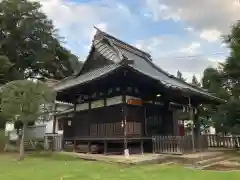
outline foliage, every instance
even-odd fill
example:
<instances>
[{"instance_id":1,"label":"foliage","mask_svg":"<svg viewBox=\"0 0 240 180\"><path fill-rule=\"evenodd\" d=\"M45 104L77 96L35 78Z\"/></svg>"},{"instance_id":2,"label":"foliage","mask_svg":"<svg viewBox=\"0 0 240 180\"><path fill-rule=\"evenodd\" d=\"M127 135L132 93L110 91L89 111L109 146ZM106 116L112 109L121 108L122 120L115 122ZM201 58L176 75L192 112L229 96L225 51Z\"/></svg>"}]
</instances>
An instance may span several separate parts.
<instances>
[{"instance_id":1,"label":"foliage","mask_svg":"<svg viewBox=\"0 0 240 180\"><path fill-rule=\"evenodd\" d=\"M229 79L231 84L234 85L239 84L240 80L239 78L240 76L240 63L239 59L240 55L240 21L237 22L237 23L233 25L232 29L230 34L225 36L224 41L228 46L230 49L230 55L227 59L226 63L224 63L224 76L228 79Z\"/></svg>"},{"instance_id":2,"label":"foliage","mask_svg":"<svg viewBox=\"0 0 240 180\"><path fill-rule=\"evenodd\" d=\"M40 110L39 106L48 102L53 102L54 98L52 90L49 88L43 83L39 81L35 82L28 80L16 80L18 81L13 81L6 84L2 89L2 95L1 106L3 111L2 113L6 116L13 120L13 121L20 120L23 122L28 122L33 120L37 118L40 114L39 110ZM16 116L18 116L17 120Z\"/></svg>"},{"instance_id":3,"label":"foliage","mask_svg":"<svg viewBox=\"0 0 240 180\"><path fill-rule=\"evenodd\" d=\"M240 130L240 101L236 99L230 99L228 102L219 106L217 113L214 114L213 119L216 119L215 123L215 127L221 132L227 132L233 134L238 134L239 136Z\"/></svg>"},{"instance_id":4,"label":"foliage","mask_svg":"<svg viewBox=\"0 0 240 180\"><path fill-rule=\"evenodd\" d=\"M198 81L195 75L193 75L192 80L192 85L199 87L201 87L201 83L199 82Z\"/></svg>"},{"instance_id":5,"label":"foliage","mask_svg":"<svg viewBox=\"0 0 240 180\"><path fill-rule=\"evenodd\" d=\"M0 55L4 55L8 57L15 70L25 78L37 78L35 77L61 79L74 73L81 64L76 56L74 55L68 50L62 46L58 36L57 31L54 27L52 21L48 19L46 15L42 12L40 3L26 0L2 0L0 3Z\"/></svg>"},{"instance_id":6,"label":"foliage","mask_svg":"<svg viewBox=\"0 0 240 180\"><path fill-rule=\"evenodd\" d=\"M37 119L42 113L40 107L43 104L54 102L55 97L53 92L50 88L40 81L35 82L28 80L19 80L10 82L3 86L1 96L1 113L9 120L14 122L18 122L20 121L23 125L21 138L20 149L20 159L22 160L24 156L24 133L26 128L29 123Z\"/></svg>"},{"instance_id":7,"label":"foliage","mask_svg":"<svg viewBox=\"0 0 240 180\"><path fill-rule=\"evenodd\" d=\"M0 85L2 85L14 79L16 79L20 78L19 75L18 75L16 70L13 66L13 64L9 61L8 57L1 55L0 56Z\"/></svg>"},{"instance_id":8,"label":"foliage","mask_svg":"<svg viewBox=\"0 0 240 180\"><path fill-rule=\"evenodd\" d=\"M185 77L184 79L182 73L179 71L177 71L177 78L183 81L186 81Z\"/></svg>"},{"instance_id":9,"label":"foliage","mask_svg":"<svg viewBox=\"0 0 240 180\"><path fill-rule=\"evenodd\" d=\"M212 116L212 120L215 126L219 132L225 132L235 134L240 134L240 121L239 123L240 115L240 98L239 100L240 94L240 21L239 21L233 25L231 32L228 35L224 36L224 41L228 46L230 50L230 54L224 63L220 64L220 69L209 68L204 71L203 83L203 87L214 93L223 99L227 100L227 103L224 103L218 106L208 106L207 110Z\"/></svg>"}]
</instances>

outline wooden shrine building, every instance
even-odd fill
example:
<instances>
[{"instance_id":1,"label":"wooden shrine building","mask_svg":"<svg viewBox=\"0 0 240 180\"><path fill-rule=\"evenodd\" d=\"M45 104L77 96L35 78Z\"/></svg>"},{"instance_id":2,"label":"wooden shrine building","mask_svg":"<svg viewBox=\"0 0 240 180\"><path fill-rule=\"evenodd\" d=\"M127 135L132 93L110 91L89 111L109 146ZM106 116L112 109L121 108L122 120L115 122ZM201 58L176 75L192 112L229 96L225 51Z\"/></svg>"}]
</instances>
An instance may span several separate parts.
<instances>
[{"instance_id":1,"label":"wooden shrine building","mask_svg":"<svg viewBox=\"0 0 240 180\"><path fill-rule=\"evenodd\" d=\"M175 115L176 109L187 109L192 115L192 120L195 116L195 124L196 134L200 133L199 128L199 124L196 118L198 114L197 109L198 105L205 103L219 103L221 100L202 89L186 83L169 74L157 66L152 62L151 55L128 44L108 34L97 29L89 54L83 66L78 73L63 80L54 87L57 92L57 100L74 104L74 108L58 115L59 122L62 122L63 132L63 136L65 144L72 142L75 150L79 147L84 144L88 147L88 151L91 151L91 147L97 147L98 151L105 152L114 152L119 150L128 149L132 152L135 151L151 151L152 138L154 135L171 136L179 136L178 124L178 120Z\"/></svg>"}]
</instances>

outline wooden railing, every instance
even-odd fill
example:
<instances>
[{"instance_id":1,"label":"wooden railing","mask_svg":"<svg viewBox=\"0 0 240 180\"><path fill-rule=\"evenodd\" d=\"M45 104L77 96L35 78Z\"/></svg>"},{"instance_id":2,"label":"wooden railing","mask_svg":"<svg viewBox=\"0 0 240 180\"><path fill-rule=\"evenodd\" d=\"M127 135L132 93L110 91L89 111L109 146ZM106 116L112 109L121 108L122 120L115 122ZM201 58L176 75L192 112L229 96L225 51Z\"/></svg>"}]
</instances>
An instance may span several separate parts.
<instances>
[{"instance_id":1,"label":"wooden railing","mask_svg":"<svg viewBox=\"0 0 240 180\"><path fill-rule=\"evenodd\" d=\"M153 136L153 152L158 153L179 154L190 153L196 151L202 151L210 147L211 148L224 148L233 149L240 148L240 136L235 136L231 137L227 136L211 135L203 135L199 136L199 140L198 142L195 138L193 143L192 139L193 139L191 135L186 135L188 136Z\"/></svg>"},{"instance_id":2,"label":"wooden railing","mask_svg":"<svg viewBox=\"0 0 240 180\"><path fill-rule=\"evenodd\" d=\"M208 142L208 146L212 148L230 148L228 149L240 148L240 136L227 136L211 135L205 135L207 138Z\"/></svg>"},{"instance_id":3,"label":"wooden railing","mask_svg":"<svg viewBox=\"0 0 240 180\"><path fill-rule=\"evenodd\" d=\"M207 139L205 136L200 136L199 139L199 143L197 143L196 138L193 143L192 139L193 139L191 135L189 136L153 136L153 152L155 153L159 153L178 154L188 153L192 152L196 150L201 151L208 148L208 144Z\"/></svg>"}]
</instances>

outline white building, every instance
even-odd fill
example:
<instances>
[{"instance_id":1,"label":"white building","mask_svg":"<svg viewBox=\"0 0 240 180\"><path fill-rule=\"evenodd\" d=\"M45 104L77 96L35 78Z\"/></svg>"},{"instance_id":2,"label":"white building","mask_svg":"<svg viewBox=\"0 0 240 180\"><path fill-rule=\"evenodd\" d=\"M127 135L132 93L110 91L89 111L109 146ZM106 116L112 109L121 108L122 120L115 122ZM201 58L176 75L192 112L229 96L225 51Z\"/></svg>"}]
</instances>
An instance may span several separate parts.
<instances>
[{"instance_id":1,"label":"white building","mask_svg":"<svg viewBox=\"0 0 240 180\"><path fill-rule=\"evenodd\" d=\"M73 105L71 104L55 101L54 105L47 105L49 106L44 105L39 108L46 110L50 112L48 115L41 116L39 119L35 121L35 124L31 129L35 128L35 131L38 131L34 134L40 134L37 132L44 132L45 134L48 133L48 134L53 133L54 129L53 127L54 125L54 118L53 114L65 111L69 109L73 109ZM6 134L11 131L12 132L15 130L14 127L14 123L10 122L8 122L7 124L6 122L5 130ZM61 134L63 133L59 128L58 118L57 120L56 118L55 129L55 133L59 133ZM51 79L46 82L48 86L53 87L57 82L58 81L54 80ZM12 134L14 138L16 133L12 133Z\"/></svg>"}]
</instances>

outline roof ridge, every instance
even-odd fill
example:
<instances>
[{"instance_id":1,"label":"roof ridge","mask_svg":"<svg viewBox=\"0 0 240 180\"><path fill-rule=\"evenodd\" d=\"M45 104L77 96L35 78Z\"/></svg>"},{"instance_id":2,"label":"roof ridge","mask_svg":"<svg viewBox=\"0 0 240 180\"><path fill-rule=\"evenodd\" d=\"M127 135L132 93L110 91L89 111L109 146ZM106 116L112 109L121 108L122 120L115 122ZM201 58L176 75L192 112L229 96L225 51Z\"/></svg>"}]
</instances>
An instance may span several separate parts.
<instances>
[{"instance_id":1,"label":"roof ridge","mask_svg":"<svg viewBox=\"0 0 240 180\"><path fill-rule=\"evenodd\" d=\"M123 48L124 48L130 51L132 50L132 52L137 51L135 52L141 53L147 56L147 57L151 57L152 56L148 53L138 48L134 47L134 46L119 39L112 35L110 35L110 34L103 31L94 26L95 29L97 29L96 35L102 35L108 39L114 40L112 42L117 45L121 46ZM122 46L120 45L124 45Z\"/></svg>"}]
</instances>

